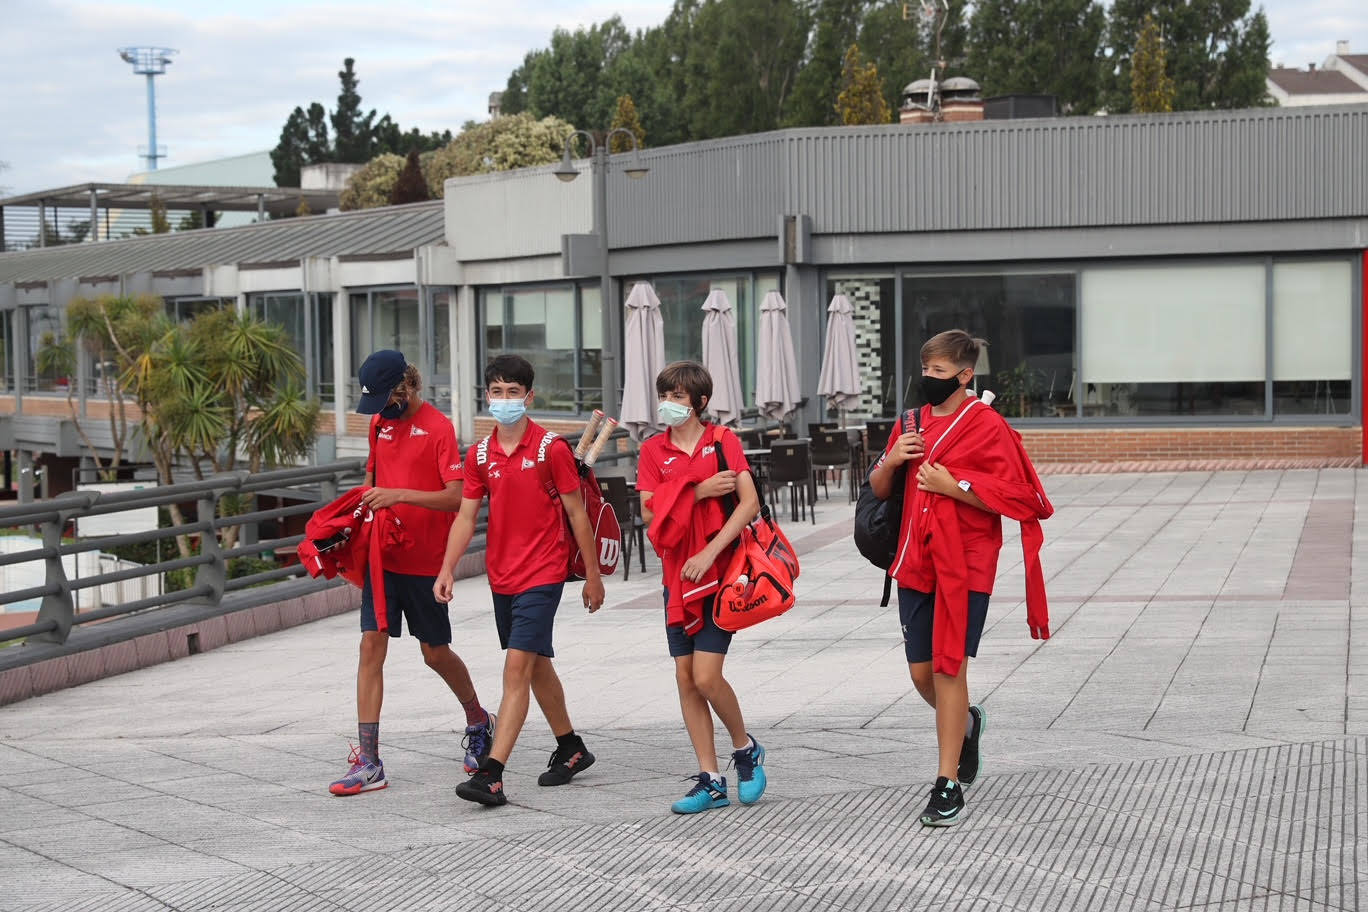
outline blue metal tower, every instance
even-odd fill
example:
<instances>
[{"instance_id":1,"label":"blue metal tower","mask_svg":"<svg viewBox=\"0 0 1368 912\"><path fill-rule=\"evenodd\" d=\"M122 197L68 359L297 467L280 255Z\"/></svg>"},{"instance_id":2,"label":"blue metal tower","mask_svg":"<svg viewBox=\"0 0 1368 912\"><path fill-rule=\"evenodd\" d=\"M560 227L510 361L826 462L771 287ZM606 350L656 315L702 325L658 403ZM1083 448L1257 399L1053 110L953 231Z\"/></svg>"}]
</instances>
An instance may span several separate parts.
<instances>
[{"instance_id":1,"label":"blue metal tower","mask_svg":"<svg viewBox=\"0 0 1368 912\"><path fill-rule=\"evenodd\" d=\"M156 170L158 159L166 157L165 150L157 145L154 77L165 73L166 66L171 63L171 56L179 52L174 49L155 47L127 47L117 50L122 59L132 65L135 73L146 77L147 104L148 110L148 144L145 152L139 151L146 157L148 170Z\"/></svg>"}]
</instances>

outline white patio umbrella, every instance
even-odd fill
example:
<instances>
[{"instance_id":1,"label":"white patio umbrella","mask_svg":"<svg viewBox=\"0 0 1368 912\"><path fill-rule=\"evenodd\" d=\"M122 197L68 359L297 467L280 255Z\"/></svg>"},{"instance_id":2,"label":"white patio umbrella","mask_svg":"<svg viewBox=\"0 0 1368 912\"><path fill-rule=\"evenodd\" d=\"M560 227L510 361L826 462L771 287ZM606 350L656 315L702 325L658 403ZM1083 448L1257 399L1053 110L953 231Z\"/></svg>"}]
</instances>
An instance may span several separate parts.
<instances>
[{"instance_id":1,"label":"white patio umbrella","mask_svg":"<svg viewBox=\"0 0 1368 912\"><path fill-rule=\"evenodd\" d=\"M796 358L784 298L776 291L769 291L762 303L757 344L756 386L755 403L760 412L771 420L782 421L796 406L800 397Z\"/></svg>"},{"instance_id":2,"label":"white patio umbrella","mask_svg":"<svg viewBox=\"0 0 1368 912\"><path fill-rule=\"evenodd\" d=\"M702 328L702 346L703 364L713 379L713 393L707 409L724 425L738 423L743 407L739 368L736 315L731 303L725 292L719 289L713 289L702 306L705 315Z\"/></svg>"},{"instance_id":3,"label":"white patio umbrella","mask_svg":"<svg viewBox=\"0 0 1368 912\"><path fill-rule=\"evenodd\" d=\"M651 286L643 282L633 286L625 302L626 314L624 341L624 389L619 421L628 430L633 439L639 441L649 434L660 430L656 412L657 400L655 389L656 377L665 365L663 320L660 313L660 302Z\"/></svg>"},{"instance_id":4,"label":"white patio umbrella","mask_svg":"<svg viewBox=\"0 0 1368 912\"><path fill-rule=\"evenodd\" d=\"M845 413L859 402L860 382L852 305L844 294L836 294L830 303L826 340L817 393L826 398L828 408L835 407L840 415L840 424L845 425Z\"/></svg>"}]
</instances>

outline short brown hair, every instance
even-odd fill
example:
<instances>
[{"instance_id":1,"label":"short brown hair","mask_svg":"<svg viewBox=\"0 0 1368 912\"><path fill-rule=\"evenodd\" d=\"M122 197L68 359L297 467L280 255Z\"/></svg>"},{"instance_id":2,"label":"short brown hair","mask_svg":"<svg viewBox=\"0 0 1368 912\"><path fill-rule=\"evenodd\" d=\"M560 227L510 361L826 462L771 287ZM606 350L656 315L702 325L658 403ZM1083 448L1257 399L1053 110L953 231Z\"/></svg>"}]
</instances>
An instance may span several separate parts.
<instances>
[{"instance_id":1,"label":"short brown hair","mask_svg":"<svg viewBox=\"0 0 1368 912\"><path fill-rule=\"evenodd\" d=\"M704 397L711 399L713 387L712 378L704 366L697 362L687 360L674 362L666 366L656 378L657 393L662 396L677 389L682 390L687 394L696 414L701 415Z\"/></svg>"},{"instance_id":2,"label":"short brown hair","mask_svg":"<svg viewBox=\"0 0 1368 912\"><path fill-rule=\"evenodd\" d=\"M423 387L421 373L415 365L407 364L404 375L399 385L405 387L412 393L420 393Z\"/></svg>"},{"instance_id":3,"label":"short brown hair","mask_svg":"<svg viewBox=\"0 0 1368 912\"><path fill-rule=\"evenodd\" d=\"M988 346L988 342L980 338L970 336L965 330L953 329L938 334L927 340L921 348L920 359L923 366L932 358L944 358L962 368L972 368L977 364L981 350Z\"/></svg>"}]
</instances>

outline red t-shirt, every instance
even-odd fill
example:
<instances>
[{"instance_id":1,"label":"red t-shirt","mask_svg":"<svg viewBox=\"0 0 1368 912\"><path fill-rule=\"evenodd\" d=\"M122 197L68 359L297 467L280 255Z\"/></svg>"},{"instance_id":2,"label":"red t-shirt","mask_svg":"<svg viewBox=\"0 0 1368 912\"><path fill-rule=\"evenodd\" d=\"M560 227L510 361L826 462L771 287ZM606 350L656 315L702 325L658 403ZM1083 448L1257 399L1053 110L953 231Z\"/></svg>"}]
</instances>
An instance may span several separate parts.
<instances>
[{"instance_id":1,"label":"red t-shirt","mask_svg":"<svg viewBox=\"0 0 1368 912\"><path fill-rule=\"evenodd\" d=\"M579 492L579 475L570 447L563 442L550 443L555 437L530 419L524 434L511 453L505 453L496 433L488 440L486 460L481 464L477 445L469 448L466 454L463 496L476 501L489 494L489 518L486 551L487 574L492 591L506 595L516 595L542 585L565 582L573 543L566 521L563 502L546 492L537 463L542 445L546 445L545 455L557 493Z\"/></svg>"},{"instance_id":2,"label":"red t-shirt","mask_svg":"<svg viewBox=\"0 0 1368 912\"><path fill-rule=\"evenodd\" d=\"M992 594L998 559L1002 544L1002 528L1000 515L979 509L956 499L955 506L959 520L962 541L968 572L968 587L972 591ZM972 400L967 396L959 410L949 416L934 416L929 408L921 408L922 431L927 457L932 462L938 462L937 443ZM906 462L907 469L903 516L900 529L898 551L900 555L910 534L914 517L912 505L917 488L916 474L922 460ZM935 591L934 569L927 559L914 571L910 571L912 588L926 592ZM886 456L901 433L896 423L885 447ZM906 580L910 573L905 567L898 580ZM909 416L908 429L915 428L915 420Z\"/></svg>"},{"instance_id":3,"label":"red t-shirt","mask_svg":"<svg viewBox=\"0 0 1368 912\"><path fill-rule=\"evenodd\" d=\"M687 453L674 444L670 429L641 443L638 459L636 487L640 494L652 493L664 482L669 481L684 473L693 472L695 478L707 478L721 471L716 454L716 445L721 445L728 470L739 472L750 472L750 466L744 454L742 444L736 434L729 429L707 424L692 453ZM724 571L733 550L730 546L720 556L714 565L719 573ZM713 442L715 433L717 444Z\"/></svg>"},{"instance_id":4,"label":"red t-shirt","mask_svg":"<svg viewBox=\"0 0 1368 912\"><path fill-rule=\"evenodd\" d=\"M366 471L375 473L375 486L385 488L404 488L425 491L440 491L450 482L462 480L463 475L454 427L449 419L429 403L423 402L411 419L390 421L373 415L370 426L371 449ZM414 542L413 548L384 556L384 569L393 572L435 577L440 571L448 533L456 514L410 504L396 504L393 509Z\"/></svg>"}]
</instances>

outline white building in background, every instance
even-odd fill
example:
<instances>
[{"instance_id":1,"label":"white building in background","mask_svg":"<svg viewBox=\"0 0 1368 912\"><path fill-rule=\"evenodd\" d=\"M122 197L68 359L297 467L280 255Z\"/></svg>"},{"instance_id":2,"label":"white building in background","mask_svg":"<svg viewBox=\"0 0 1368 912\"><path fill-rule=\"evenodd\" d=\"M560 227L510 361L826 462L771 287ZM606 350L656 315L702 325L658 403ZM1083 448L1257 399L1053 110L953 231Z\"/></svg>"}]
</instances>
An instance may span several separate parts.
<instances>
[{"instance_id":1,"label":"white building in background","mask_svg":"<svg viewBox=\"0 0 1368 912\"><path fill-rule=\"evenodd\" d=\"M1307 69L1273 67L1266 79L1269 95L1281 106L1298 106L1340 104L1368 104L1368 53L1351 53L1348 41L1338 41L1335 53L1328 56L1319 68L1313 63L1308 64Z\"/></svg>"}]
</instances>

